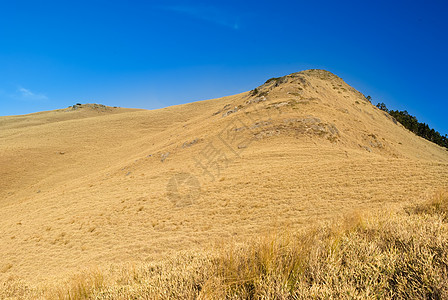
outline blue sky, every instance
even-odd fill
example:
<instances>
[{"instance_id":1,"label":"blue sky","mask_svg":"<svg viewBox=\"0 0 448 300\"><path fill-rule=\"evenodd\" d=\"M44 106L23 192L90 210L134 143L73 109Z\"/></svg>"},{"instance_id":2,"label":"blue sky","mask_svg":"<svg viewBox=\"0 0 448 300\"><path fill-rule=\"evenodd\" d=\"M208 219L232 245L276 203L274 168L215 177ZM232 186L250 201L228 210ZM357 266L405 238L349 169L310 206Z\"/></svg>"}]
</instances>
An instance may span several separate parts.
<instances>
[{"instance_id":1,"label":"blue sky","mask_svg":"<svg viewBox=\"0 0 448 300\"><path fill-rule=\"evenodd\" d=\"M310 68L323 68L336 74L363 93L372 96L375 102L385 102L389 108L406 110L442 133L448 133L448 58L448 1L232 1L116 1L112 0L68 1L0 1L0 115L22 114L66 107L75 103L94 102L112 106L133 107L151 109L199 100L214 98L250 90L271 78Z\"/></svg>"}]
</instances>

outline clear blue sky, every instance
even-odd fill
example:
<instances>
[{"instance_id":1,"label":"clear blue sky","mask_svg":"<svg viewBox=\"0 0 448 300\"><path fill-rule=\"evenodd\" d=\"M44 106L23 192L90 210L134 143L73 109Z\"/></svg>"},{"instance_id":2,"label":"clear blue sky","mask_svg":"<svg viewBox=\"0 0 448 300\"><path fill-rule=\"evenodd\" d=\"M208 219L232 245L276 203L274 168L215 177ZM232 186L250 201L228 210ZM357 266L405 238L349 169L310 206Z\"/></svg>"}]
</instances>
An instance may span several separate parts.
<instances>
[{"instance_id":1,"label":"clear blue sky","mask_svg":"<svg viewBox=\"0 0 448 300\"><path fill-rule=\"evenodd\" d=\"M77 102L92 102L115 106L145 108L150 109L233 94L253 89L267 79L310 68L322 68L331 71L365 94L373 97L375 103L381 101L394 109L405 109L443 134L448 133L448 1L247 1L119 1L109 0L45 1L0 0L0 115L22 114L67 107Z\"/></svg>"}]
</instances>

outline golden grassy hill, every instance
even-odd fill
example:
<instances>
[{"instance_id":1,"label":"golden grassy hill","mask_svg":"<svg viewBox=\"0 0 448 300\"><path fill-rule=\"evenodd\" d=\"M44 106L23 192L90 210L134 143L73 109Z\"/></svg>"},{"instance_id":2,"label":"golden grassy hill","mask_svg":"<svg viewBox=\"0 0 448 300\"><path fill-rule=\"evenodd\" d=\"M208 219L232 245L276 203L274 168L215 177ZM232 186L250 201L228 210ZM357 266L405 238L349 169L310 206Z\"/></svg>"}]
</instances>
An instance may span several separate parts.
<instances>
[{"instance_id":1,"label":"golden grassy hill","mask_svg":"<svg viewBox=\"0 0 448 300\"><path fill-rule=\"evenodd\" d=\"M448 151L411 133L385 113L372 105L359 93L337 76L322 70L308 70L271 80L252 91L232 96L170 107L153 111L107 107L98 105L78 105L64 109L21 116L0 117L0 259L0 281L13 277L32 283L58 280L81 269L91 267L105 268L114 264L147 262L169 257L180 251L206 251L216 244L241 241L274 230L294 230L356 210L362 211L402 205L431 194L435 189L448 186Z\"/></svg>"}]
</instances>

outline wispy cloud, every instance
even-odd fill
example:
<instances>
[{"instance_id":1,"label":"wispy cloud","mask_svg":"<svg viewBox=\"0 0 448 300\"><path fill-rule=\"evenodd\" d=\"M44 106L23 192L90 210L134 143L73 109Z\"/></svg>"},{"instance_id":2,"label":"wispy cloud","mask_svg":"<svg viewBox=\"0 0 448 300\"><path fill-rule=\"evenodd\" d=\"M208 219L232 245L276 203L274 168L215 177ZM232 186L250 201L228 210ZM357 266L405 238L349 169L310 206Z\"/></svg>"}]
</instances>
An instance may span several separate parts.
<instances>
[{"instance_id":1,"label":"wispy cloud","mask_svg":"<svg viewBox=\"0 0 448 300\"><path fill-rule=\"evenodd\" d=\"M174 6L161 6L160 8L165 10L174 12L210 22L215 24L233 29L238 30L240 26L237 17L231 15L216 7L212 6L188 6L176 5Z\"/></svg>"},{"instance_id":2,"label":"wispy cloud","mask_svg":"<svg viewBox=\"0 0 448 300\"><path fill-rule=\"evenodd\" d=\"M18 92L20 97L24 99L33 100L46 100L49 98L45 95L40 93L35 93L28 89L27 89L20 86L17 88L17 92Z\"/></svg>"}]
</instances>

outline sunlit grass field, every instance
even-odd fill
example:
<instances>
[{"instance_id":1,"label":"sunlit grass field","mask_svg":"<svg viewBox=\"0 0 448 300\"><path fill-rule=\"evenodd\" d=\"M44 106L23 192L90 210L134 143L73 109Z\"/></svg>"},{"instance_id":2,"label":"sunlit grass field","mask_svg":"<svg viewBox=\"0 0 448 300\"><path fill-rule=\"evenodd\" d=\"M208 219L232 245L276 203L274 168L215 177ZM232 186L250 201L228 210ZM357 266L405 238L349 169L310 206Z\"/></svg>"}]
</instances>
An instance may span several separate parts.
<instances>
[{"instance_id":1,"label":"sunlit grass field","mask_svg":"<svg viewBox=\"0 0 448 300\"><path fill-rule=\"evenodd\" d=\"M252 91L232 96L150 111L84 104L59 110L22 116L0 117L0 264L1 298L131 299L184 298L294 298L310 297L333 298L446 298L446 190L448 186L448 150L412 134L338 77L323 70L308 70L272 80Z\"/></svg>"}]
</instances>

